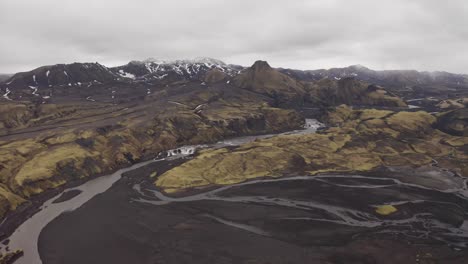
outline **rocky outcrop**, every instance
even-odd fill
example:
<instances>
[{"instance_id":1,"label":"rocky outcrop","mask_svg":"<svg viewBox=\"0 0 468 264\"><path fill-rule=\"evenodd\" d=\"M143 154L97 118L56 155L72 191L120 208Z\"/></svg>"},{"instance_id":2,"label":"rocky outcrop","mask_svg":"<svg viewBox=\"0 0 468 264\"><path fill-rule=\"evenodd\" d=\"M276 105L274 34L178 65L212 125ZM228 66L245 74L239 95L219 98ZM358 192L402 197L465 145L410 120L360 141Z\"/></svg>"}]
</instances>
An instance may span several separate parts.
<instances>
[{"instance_id":1,"label":"rocky outcrop","mask_svg":"<svg viewBox=\"0 0 468 264\"><path fill-rule=\"evenodd\" d=\"M232 79L233 84L240 88L249 90L273 98L275 106L298 106L303 105L307 95L302 84L298 81L270 67L270 65L265 61L257 61L249 68L248 68Z\"/></svg>"}]
</instances>

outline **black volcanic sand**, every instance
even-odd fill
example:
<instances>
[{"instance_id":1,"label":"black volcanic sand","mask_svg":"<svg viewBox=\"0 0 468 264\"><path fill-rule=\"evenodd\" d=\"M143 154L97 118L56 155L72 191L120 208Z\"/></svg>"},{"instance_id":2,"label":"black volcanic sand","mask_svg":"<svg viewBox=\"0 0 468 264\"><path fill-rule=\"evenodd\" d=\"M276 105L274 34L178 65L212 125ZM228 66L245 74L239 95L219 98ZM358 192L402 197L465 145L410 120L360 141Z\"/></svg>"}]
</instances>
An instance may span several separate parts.
<instances>
[{"instance_id":1,"label":"black volcanic sand","mask_svg":"<svg viewBox=\"0 0 468 264\"><path fill-rule=\"evenodd\" d=\"M145 181L152 172L157 171L159 175L169 168L184 161L174 160L154 163L123 175L122 179L104 193L96 196L77 210L63 214L46 226L39 237L39 251L44 264L64 263L100 263L172 263L176 264L219 263L331 263L339 264L408 263L468 263L468 251L464 249L453 250L444 242L437 240L437 235L418 238L418 229L425 229L417 223L411 226L385 227L352 226L330 221L317 221L312 219L340 220L327 210L302 208L291 206L279 206L275 203L237 202L217 200L203 200L156 205L134 201L143 197L132 187L139 182L143 187L150 187L153 180ZM423 200L429 197L435 200L446 202L445 206L427 202L402 205L397 212L386 218L399 221L421 212L431 212L433 218L448 226L459 227L463 221L468 206L462 198L449 194L405 186L373 189L343 188L330 183L317 181L296 180L291 181L263 183L233 187L217 194L225 198L242 197L262 197L275 200L287 199L306 202L310 201L367 213L377 220L385 217L377 215L369 205L380 204L394 200ZM359 183L374 184L388 184L388 181L363 180ZM343 179L342 183L350 184L354 181Z\"/></svg>"}]
</instances>

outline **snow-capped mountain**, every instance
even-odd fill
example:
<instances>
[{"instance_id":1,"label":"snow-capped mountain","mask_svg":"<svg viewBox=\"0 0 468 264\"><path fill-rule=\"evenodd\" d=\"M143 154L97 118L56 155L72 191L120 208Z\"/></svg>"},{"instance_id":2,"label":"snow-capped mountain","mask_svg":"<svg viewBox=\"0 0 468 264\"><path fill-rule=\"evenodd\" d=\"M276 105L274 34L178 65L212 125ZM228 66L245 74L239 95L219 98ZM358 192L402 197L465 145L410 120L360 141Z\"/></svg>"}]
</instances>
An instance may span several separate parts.
<instances>
[{"instance_id":1,"label":"snow-capped mountain","mask_svg":"<svg viewBox=\"0 0 468 264\"><path fill-rule=\"evenodd\" d=\"M79 86L90 83L102 83L116 80L121 77L108 68L98 63L73 63L71 64L60 64L40 67L28 72L17 73L5 81L6 86L12 89L16 88L33 87L37 88L59 86Z\"/></svg>"},{"instance_id":2,"label":"snow-capped mountain","mask_svg":"<svg viewBox=\"0 0 468 264\"><path fill-rule=\"evenodd\" d=\"M122 96L114 94L117 90L134 91L142 89L146 95L151 94L152 87L161 87L180 82L196 81L202 84L217 82L236 75L244 68L241 66L229 65L219 60L208 58L197 58L195 59L173 60L174 61L165 60L149 59L142 61L132 61L126 65L109 68L98 63L83 63L61 64L40 67L30 71L18 73L0 83L0 99L7 100L20 100L28 98L32 100L40 101L49 100L53 97L64 96L68 98L85 96L89 102L99 94L105 94L106 98L115 99Z\"/></svg>"},{"instance_id":3,"label":"snow-capped mountain","mask_svg":"<svg viewBox=\"0 0 468 264\"><path fill-rule=\"evenodd\" d=\"M143 61L132 61L126 65L112 68L114 72L125 78L129 78L138 81L153 81L162 80L166 78L178 78L188 80L204 80L206 73L212 70L216 70L225 74L228 76L233 76L239 73L243 68L242 66L234 65L229 65L219 60L208 58L201 58L178 60L160 60L151 58Z\"/></svg>"}]
</instances>

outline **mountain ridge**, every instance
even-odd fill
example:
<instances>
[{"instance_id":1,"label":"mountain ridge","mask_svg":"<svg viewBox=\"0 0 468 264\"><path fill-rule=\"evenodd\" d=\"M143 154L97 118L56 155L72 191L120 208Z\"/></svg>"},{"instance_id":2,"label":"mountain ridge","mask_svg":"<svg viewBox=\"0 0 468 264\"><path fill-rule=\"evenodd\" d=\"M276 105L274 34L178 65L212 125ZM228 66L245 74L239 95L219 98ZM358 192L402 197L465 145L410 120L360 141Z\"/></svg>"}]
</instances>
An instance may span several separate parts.
<instances>
[{"instance_id":1,"label":"mountain ridge","mask_svg":"<svg viewBox=\"0 0 468 264\"><path fill-rule=\"evenodd\" d=\"M328 77L332 78L335 77L339 78L342 77L356 76L357 73L352 71L365 72L370 72L379 75L404 74L415 74L423 76L427 78L430 77L434 79L441 78L445 76L453 77L457 77L464 81L463 85L468 85L468 74L460 73L454 73L447 71L422 71L411 69L374 70L365 66L358 64L342 67L338 67L315 69L299 69L280 67L275 68L284 73L292 74L295 73L303 73L307 78L315 80L319 78ZM143 60L133 60L126 64L117 66L108 67L97 62L94 63L110 69L120 69L130 64L143 64L148 63L158 65L202 64L206 64L208 67L217 66L223 66L232 67L238 69L242 69L246 66L225 63L224 61L207 57L197 57L193 59L179 59L169 60L150 58ZM73 62L75 63L64 64L46 65L35 68L29 71L24 71L11 74L0 74L0 83L4 82L8 82L17 74L21 74L33 72L42 68L50 68L55 66L81 64L93 64L90 62Z\"/></svg>"},{"instance_id":2,"label":"mountain ridge","mask_svg":"<svg viewBox=\"0 0 468 264\"><path fill-rule=\"evenodd\" d=\"M418 101L415 107L436 107L444 100L458 100L468 97L468 76L442 72L419 72L415 70L397 70L375 71L361 65L353 65L343 68L322 69L305 71L272 67L265 61L257 61L250 68L226 63L220 60L202 57L192 59L162 60L151 58L141 61L131 61L123 66L107 67L98 63L83 63L61 64L40 67L27 72L16 73L6 81L0 83L0 100L31 100L44 104L59 95L69 98L92 100L102 96L101 101L116 102L150 95L155 88L192 82L207 85L222 81L233 84L276 99L276 105L296 104L301 105L308 102L311 107L318 101L333 105L337 102L352 102L338 94L347 92L340 90L339 80L346 78L353 78L367 85L361 85L355 82L354 86L362 86L357 94L346 96L355 98L354 102L374 105L382 103L387 106L404 106L404 103L396 101L388 96L396 96L409 100L430 96L437 97L436 101L430 100ZM123 89L128 91L122 93L118 91ZM368 85L375 85L367 90ZM311 98L310 92L316 93ZM454 104L452 108L461 104ZM386 97L383 102L381 97Z\"/></svg>"}]
</instances>

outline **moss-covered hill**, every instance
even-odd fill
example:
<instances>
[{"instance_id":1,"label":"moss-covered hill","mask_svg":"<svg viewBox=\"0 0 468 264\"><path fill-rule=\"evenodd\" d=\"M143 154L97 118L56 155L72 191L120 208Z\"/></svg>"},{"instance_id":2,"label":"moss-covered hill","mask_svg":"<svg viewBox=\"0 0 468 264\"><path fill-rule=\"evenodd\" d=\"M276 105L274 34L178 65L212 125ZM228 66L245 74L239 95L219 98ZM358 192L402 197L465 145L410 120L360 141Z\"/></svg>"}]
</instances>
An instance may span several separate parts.
<instances>
[{"instance_id":1,"label":"moss-covered hill","mask_svg":"<svg viewBox=\"0 0 468 264\"><path fill-rule=\"evenodd\" d=\"M437 121L435 117L425 112L396 112L370 109L354 110L346 106L341 106L327 116L327 122L333 126L318 134L277 136L272 138L261 140L232 149L205 150L195 158L165 173L158 178L155 184L169 192L215 184L232 184L259 177L277 177L287 175L310 174L341 172L357 172L370 171L383 166L412 166L417 167L430 164L435 158L441 166L456 171L464 176L468 176L468 155L465 148L468 143L468 137L452 136L432 127Z\"/></svg>"},{"instance_id":2,"label":"moss-covered hill","mask_svg":"<svg viewBox=\"0 0 468 264\"><path fill-rule=\"evenodd\" d=\"M137 104L109 105L97 103L83 104L76 103L35 105L6 103L0 106L7 110L0 115L6 117L1 123L0 130L5 135L0 138L0 218L7 212L15 209L34 195L62 185L70 181L110 172L138 161L152 158L162 151L183 145L215 142L226 137L265 133L271 133L300 128L303 124L304 120L296 111L271 107L268 99L238 88L221 86L206 87L198 85L193 87L173 87Z\"/></svg>"}]
</instances>

